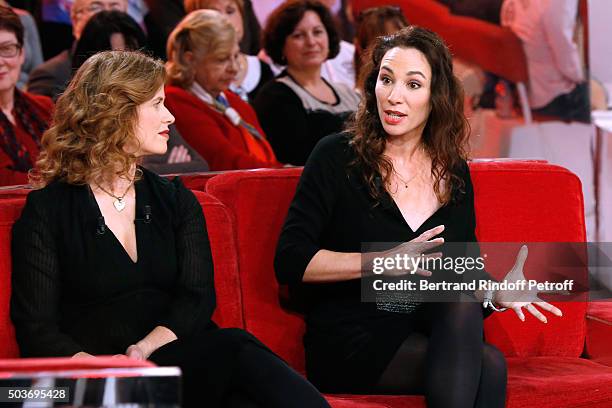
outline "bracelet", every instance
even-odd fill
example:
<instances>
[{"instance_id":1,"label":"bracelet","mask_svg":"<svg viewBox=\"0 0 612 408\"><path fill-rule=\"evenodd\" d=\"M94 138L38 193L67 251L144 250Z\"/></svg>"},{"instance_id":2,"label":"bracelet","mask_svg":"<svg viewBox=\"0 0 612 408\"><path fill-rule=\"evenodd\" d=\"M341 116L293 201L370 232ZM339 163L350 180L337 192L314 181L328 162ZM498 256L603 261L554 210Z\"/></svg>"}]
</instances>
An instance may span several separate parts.
<instances>
[{"instance_id":1,"label":"bracelet","mask_svg":"<svg viewBox=\"0 0 612 408\"><path fill-rule=\"evenodd\" d=\"M483 304L483 308L488 309L486 308L490 308L493 310L497 312L502 312L508 309L504 307L500 308L499 308L494 304L492 300L493 296L493 291L491 290L487 290L484 294Z\"/></svg>"}]
</instances>

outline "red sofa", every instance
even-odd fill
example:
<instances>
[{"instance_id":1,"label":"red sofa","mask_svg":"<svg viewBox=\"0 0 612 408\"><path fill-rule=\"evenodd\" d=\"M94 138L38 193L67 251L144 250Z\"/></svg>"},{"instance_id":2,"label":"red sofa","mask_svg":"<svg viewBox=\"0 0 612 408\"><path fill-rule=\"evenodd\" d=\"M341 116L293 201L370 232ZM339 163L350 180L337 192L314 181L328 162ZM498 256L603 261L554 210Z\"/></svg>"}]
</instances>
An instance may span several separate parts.
<instances>
[{"instance_id":1,"label":"red sofa","mask_svg":"<svg viewBox=\"0 0 612 408\"><path fill-rule=\"evenodd\" d=\"M304 329L303 316L284 310L279 303L279 289L274 278L272 262L276 241L300 174L301 168L234 172L187 181L194 188L205 188L207 192L195 192L204 209L213 255L218 306L213 319L222 326L247 328L299 371L305 370L301 336ZM497 345L508 357L509 375L508 407L612 407L612 366L612 345L612 318L609 303L592 304L589 316L586 303L567 304L559 304L565 315L562 319L550 319L546 326L529 317L522 324L510 313L496 315L486 321L486 339ZM544 163L499 161L471 164L475 190L479 240L484 241L584 241L585 237L580 183L576 176L564 169ZM9 315L10 283L10 230L25 201L21 191L14 196L0 197L0 360L0 371L14 367L18 351ZM328 395L333 408L424 407L423 397L417 396ZM581 358L586 342L589 359ZM29 363L21 359L17 364L41 364L41 360Z\"/></svg>"},{"instance_id":2,"label":"red sofa","mask_svg":"<svg viewBox=\"0 0 612 408\"><path fill-rule=\"evenodd\" d=\"M234 234L237 243L244 326L298 370L304 370L304 358L301 338L305 328L302 316L283 309L279 302L279 288L274 278L273 257L278 235L300 174L301 169L284 169L218 175L207 183L206 190L226 205L233 219ZM507 407L612 407L612 368L581 357L587 333L586 302L558 304L565 314L561 319L550 318L547 326L528 316L523 324L511 313L497 314L486 320L485 328L487 340L498 346L508 358L509 378ZM578 178L563 168L545 163L504 161L471 164L471 170L474 183L479 240L493 242L585 242L585 232L581 186ZM424 398L417 396L354 396L342 395L337 398L400 408L424 407ZM599 333L604 343L612 341L612 327Z\"/></svg>"}]
</instances>

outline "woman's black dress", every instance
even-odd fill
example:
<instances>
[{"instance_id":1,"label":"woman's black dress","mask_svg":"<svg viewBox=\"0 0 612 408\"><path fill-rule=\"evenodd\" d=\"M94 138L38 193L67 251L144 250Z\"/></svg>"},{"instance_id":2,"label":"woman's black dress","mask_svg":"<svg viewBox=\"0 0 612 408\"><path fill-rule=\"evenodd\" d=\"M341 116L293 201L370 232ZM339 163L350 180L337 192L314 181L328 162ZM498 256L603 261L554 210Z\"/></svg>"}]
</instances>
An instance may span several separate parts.
<instances>
[{"instance_id":1,"label":"woman's black dress","mask_svg":"<svg viewBox=\"0 0 612 408\"><path fill-rule=\"evenodd\" d=\"M301 284L304 271L312 258L320 249L342 252L363 252L362 244L373 243L406 242L441 224L446 225L442 235L446 242L475 242L475 219L472 183L467 165L463 166L464 191L455 193L457 200L453 203L442 207L432 215L415 231L410 228L394 201L387 193L378 205L369 194L359 169L350 165L356 155L349 143L351 134L344 133L325 137L314 149L305 167L278 243L275 265L278 282L288 284L295 301L305 308L307 327L304 339L308 377L323 392L367 392L379 378L404 340L416 330L426 330L428 317L422 306L415 305L412 311L399 313L384 310L374 302L361 302L361 280L355 280L324 284Z\"/></svg>"}]
</instances>

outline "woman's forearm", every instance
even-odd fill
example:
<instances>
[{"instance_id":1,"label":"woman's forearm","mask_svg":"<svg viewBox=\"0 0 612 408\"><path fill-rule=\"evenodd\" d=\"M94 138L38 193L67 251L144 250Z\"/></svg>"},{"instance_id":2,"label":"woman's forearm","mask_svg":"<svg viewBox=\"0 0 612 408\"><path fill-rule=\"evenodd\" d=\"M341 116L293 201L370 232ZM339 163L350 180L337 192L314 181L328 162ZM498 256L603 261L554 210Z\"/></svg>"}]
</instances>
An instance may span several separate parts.
<instances>
[{"instance_id":1,"label":"woman's forearm","mask_svg":"<svg viewBox=\"0 0 612 408\"><path fill-rule=\"evenodd\" d=\"M304 283L318 283L344 281L361 278L362 253L345 253L326 250L322 249L317 252L312 258L307 266L302 279Z\"/></svg>"}]
</instances>

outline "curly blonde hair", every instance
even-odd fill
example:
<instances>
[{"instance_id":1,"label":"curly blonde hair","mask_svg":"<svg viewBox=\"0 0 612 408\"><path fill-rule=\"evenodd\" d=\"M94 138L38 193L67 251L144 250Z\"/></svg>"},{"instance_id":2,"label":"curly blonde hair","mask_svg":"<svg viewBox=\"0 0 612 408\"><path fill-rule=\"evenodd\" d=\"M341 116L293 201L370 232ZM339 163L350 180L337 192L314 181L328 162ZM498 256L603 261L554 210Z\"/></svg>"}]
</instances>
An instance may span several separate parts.
<instances>
[{"instance_id":1,"label":"curly blonde hair","mask_svg":"<svg viewBox=\"0 0 612 408\"><path fill-rule=\"evenodd\" d=\"M196 63L211 55L220 55L229 54L237 40L235 30L229 21L220 13L213 10L203 9L191 12L183 18L169 36L167 44L167 53L168 61L166 65L168 76L168 84L186 88L190 87L194 81L195 77L194 65L188 62L185 56L187 52L191 52L195 57Z\"/></svg>"},{"instance_id":2,"label":"curly blonde hair","mask_svg":"<svg viewBox=\"0 0 612 408\"><path fill-rule=\"evenodd\" d=\"M110 182L117 177L129 177L129 173L138 160L136 156L128 151L137 139L135 132L138 116L138 106L152 99L165 82L165 71L163 63L139 52L127 51L105 51L92 56L81 66L56 104L51 127L42 135L40 155L35 167L30 173L30 183L36 187L42 187L55 180L62 180L68 183L80 185L91 183L101 184Z\"/></svg>"}]
</instances>

